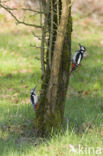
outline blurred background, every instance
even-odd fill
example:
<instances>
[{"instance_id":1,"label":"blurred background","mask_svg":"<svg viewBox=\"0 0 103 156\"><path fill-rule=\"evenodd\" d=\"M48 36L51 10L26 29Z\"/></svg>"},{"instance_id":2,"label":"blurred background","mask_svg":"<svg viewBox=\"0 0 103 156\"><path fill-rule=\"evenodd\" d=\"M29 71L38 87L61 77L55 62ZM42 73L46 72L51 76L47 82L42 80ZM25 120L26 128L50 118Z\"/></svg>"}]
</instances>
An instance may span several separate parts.
<instances>
[{"instance_id":1,"label":"blurred background","mask_svg":"<svg viewBox=\"0 0 103 156\"><path fill-rule=\"evenodd\" d=\"M85 0L87 1L83 0L75 0L73 5L72 10L73 16L75 15L82 18L89 18L89 20L95 21L96 24L102 24L103 22L103 0ZM13 0L8 0L10 1L6 1L6 4L8 4L10 8L15 7L20 8L24 6L29 8L36 9L39 7L39 3L38 0L20 0L22 1L15 0L11 1ZM6 15L5 18L12 18L8 15L7 14L7 13L1 9L0 10L0 14L2 14L2 13ZM17 15L20 14L18 11Z\"/></svg>"}]
</instances>

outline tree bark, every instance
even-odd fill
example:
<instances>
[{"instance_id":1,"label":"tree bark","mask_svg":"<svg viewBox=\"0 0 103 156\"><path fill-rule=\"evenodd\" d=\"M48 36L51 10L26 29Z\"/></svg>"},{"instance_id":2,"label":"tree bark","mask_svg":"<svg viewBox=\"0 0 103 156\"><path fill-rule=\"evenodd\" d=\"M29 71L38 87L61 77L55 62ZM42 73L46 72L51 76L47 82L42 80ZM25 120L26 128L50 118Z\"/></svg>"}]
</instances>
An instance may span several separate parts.
<instances>
[{"instance_id":1,"label":"tree bark","mask_svg":"<svg viewBox=\"0 0 103 156\"><path fill-rule=\"evenodd\" d=\"M41 136L48 135L50 134L52 130L60 130L62 126L64 114L65 101L66 97L67 88L69 80L69 69L70 65L71 47L71 31L72 27L71 16L71 9L68 5L72 2L69 0L63 0L61 1L59 0L60 4L61 5L62 3L62 7L60 6L59 8L61 8L59 16L60 16L60 22L57 28L56 39L55 44L52 43L52 46L54 46L54 48L52 48L52 60L51 69L47 66L42 85L40 97L38 111L37 109L36 116L35 124L38 134ZM57 20L53 22L56 22L57 24Z\"/></svg>"}]
</instances>

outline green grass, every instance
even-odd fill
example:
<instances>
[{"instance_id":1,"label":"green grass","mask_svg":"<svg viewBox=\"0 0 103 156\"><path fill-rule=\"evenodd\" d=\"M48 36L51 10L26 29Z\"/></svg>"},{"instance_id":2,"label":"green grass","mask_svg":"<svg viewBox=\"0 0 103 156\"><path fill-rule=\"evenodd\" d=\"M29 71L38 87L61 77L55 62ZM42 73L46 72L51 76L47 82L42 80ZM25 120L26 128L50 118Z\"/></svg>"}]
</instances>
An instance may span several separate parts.
<instances>
[{"instance_id":1,"label":"green grass","mask_svg":"<svg viewBox=\"0 0 103 156\"><path fill-rule=\"evenodd\" d=\"M35 85L39 86L37 88L38 95L40 88L41 81L40 58L40 51L30 46L30 44L39 44L39 42L35 41L33 37L30 32L25 29L18 29L17 27L13 27L9 31L4 27L0 35L0 156L49 156L88 155L102 155L103 149L103 84L103 46L100 41L103 41L103 29L101 26L97 26L93 24L83 25L83 19L79 20L79 24L75 22L73 35L72 48L73 54L78 48L78 43L85 45L87 49L87 56L82 62L82 64L77 71L72 74L70 80L65 109L64 131L57 135L52 136L49 140L45 140L36 137L33 131L33 127L35 114L30 103L30 91ZM79 151L79 147L83 147L83 152ZM89 154L88 151L90 147L94 148L92 149ZM97 151L98 146L102 150ZM74 147L74 151L70 152Z\"/></svg>"}]
</instances>

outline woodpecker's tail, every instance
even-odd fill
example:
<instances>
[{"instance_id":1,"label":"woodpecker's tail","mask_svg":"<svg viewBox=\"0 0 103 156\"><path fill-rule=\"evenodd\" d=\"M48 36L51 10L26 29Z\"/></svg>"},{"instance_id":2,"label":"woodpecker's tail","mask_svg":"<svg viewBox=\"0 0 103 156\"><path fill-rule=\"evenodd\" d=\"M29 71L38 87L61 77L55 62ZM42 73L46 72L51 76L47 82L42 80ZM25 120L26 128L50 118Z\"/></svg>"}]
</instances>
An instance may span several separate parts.
<instances>
[{"instance_id":1,"label":"woodpecker's tail","mask_svg":"<svg viewBox=\"0 0 103 156\"><path fill-rule=\"evenodd\" d=\"M35 111L37 111L38 107L38 103L36 104L35 105Z\"/></svg>"},{"instance_id":2,"label":"woodpecker's tail","mask_svg":"<svg viewBox=\"0 0 103 156\"><path fill-rule=\"evenodd\" d=\"M74 70L76 70L77 65L76 64L72 62L72 68L70 72L70 76L71 74Z\"/></svg>"}]
</instances>

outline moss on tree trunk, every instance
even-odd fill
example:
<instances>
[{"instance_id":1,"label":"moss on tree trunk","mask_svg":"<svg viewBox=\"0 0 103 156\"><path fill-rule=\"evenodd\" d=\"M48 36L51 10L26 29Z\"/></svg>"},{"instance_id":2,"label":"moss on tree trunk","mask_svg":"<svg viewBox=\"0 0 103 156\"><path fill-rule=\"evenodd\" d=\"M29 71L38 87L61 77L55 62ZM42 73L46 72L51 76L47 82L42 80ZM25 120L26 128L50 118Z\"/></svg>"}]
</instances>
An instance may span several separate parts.
<instances>
[{"instance_id":1,"label":"moss on tree trunk","mask_svg":"<svg viewBox=\"0 0 103 156\"><path fill-rule=\"evenodd\" d=\"M52 54L53 52L52 61L52 65L51 70L48 65L43 79L40 97L39 102L39 106L37 111L36 114L35 126L37 131L40 136L46 136L50 134L52 130L60 130L62 126L64 114L65 103L66 95L69 79L69 74L71 50L71 32L72 26L71 13L71 9L69 6L70 2L71 4L70 0L66 0L64 1L60 1L58 2L62 2L62 6L58 7L63 9L59 11L61 12L60 13L61 19L57 29L57 33L52 32L55 34L56 34L56 41L54 36L55 43L52 44ZM57 19L55 17L54 19L56 23L57 23Z\"/></svg>"}]
</instances>

